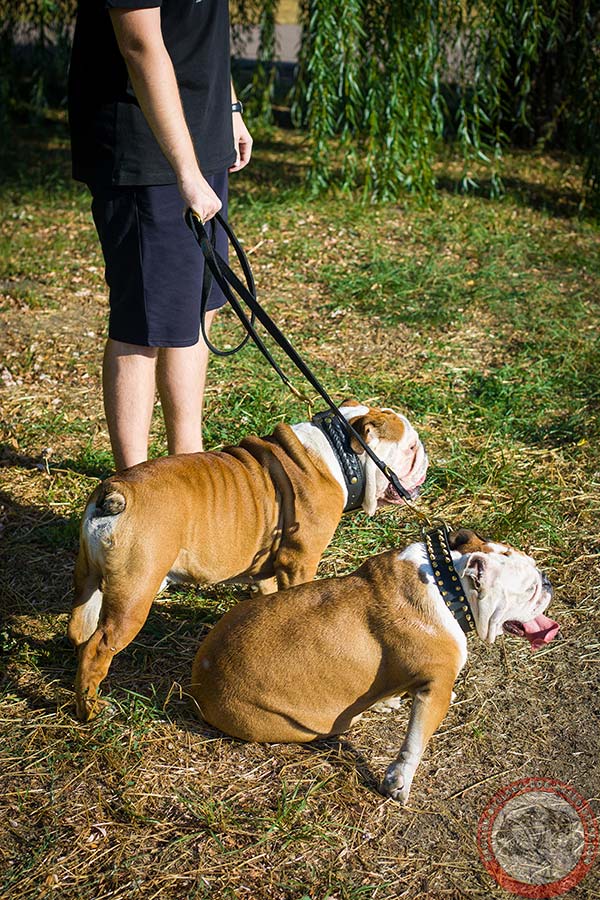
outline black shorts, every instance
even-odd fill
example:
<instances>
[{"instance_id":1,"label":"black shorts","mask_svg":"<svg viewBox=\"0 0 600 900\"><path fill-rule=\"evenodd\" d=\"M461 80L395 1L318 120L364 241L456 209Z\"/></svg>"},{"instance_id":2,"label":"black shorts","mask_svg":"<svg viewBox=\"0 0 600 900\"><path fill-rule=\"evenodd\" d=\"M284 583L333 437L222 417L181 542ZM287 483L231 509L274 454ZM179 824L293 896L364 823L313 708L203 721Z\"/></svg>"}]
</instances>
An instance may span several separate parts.
<instances>
[{"instance_id":1,"label":"black shorts","mask_svg":"<svg viewBox=\"0 0 600 900\"><path fill-rule=\"evenodd\" d=\"M106 280L110 289L109 338L139 346L182 347L194 345L199 339L200 300L205 258L183 218L183 202L176 184L148 186L90 187L93 195L92 212L104 255ZM207 176L207 180L222 202L222 214L226 218L228 179L226 171L217 175ZM217 309L227 301L214 280L207 304L207 309ZM227 240L222 228L217 228L217 250L227 260Z\"/></svg>"}]
</instances>

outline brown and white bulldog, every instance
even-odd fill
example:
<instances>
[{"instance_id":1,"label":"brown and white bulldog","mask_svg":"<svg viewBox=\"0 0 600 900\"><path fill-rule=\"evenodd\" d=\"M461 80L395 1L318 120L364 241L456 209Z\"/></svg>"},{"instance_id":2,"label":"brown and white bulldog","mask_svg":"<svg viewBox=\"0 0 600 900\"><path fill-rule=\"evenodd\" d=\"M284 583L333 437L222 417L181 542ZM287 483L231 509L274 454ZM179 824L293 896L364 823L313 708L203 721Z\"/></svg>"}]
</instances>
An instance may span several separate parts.
<instances>
[{"instance_id":1,"label":"brown and white bulldog","mask_svg":"<svg viewBox=\"0 0 600 900\"><path fill-rule=\"evenodd\" d=\"M201 645L194 661L190 691L203 718L221 730L243 740L265 742L305 742L346 731L371 706L406 693L413 697L408 730L396 760L388 768L380 788L382 793L406 804L414 774L428 741L448 711L454 683L467 658L467 637L442 597L424 543L414 543L403 551L393 550L369 559L355 573L342 577L318 580L266 598L254 598L233 608L215 626ZM465 595L471 604L477 635L492 644L502 631L529 638L533 649L554 638L559 625L542 615L551 600L552 588L531 557L506 545L481 539L471 531L461 530L450 535L451 556Z\"/></svg>"},{"instance_id":2,"label":"brown and white bulldog","mask_svg":"<svg viewBox=\"0 0 600 900\"><path fill-rule=\"evenodd\" d=\"M82 520L79 552L75 573L75 597L69 625L69 637L79 650L76 690L78 716L85 721L97 710L97 688L106 675L114 655L130 643L144 624L154 597L168 580L210 584L227 581L255 584L263 594L311 580L344 510L347 494L345 478L332 446L321 430L308 422L291 427L281 423L267 438L248 437L237 447L228 447L221 451L166 457L140 464L105 480L90 496ZM425 477L428 461L418 434L405 417L389 409L369 408L348 400L340 411L378 456L394 470L408 490L415 493ZM380 503L401 503L401 499L368 456L357 452L365 477L363 508L371 516Z\"/></svg>"}]
</instances>

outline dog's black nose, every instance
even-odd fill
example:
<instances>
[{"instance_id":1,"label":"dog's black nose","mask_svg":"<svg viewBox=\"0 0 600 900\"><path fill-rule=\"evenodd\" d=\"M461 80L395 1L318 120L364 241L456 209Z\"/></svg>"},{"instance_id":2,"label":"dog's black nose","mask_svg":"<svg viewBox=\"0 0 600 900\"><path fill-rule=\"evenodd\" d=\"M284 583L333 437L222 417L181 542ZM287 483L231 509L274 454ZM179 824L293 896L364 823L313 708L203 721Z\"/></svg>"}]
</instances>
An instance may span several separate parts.
<instances>
[{"instance_id":1,"label":"dog's black nose","mask_svg":"<svg viewBox=\"0 0 600 900\"><path fill-rule=\"evenodd\" d=\"M553 588L551 583L549 579L546 574L542 572L541 577L542 588L552 596L553 594Z\"/></svg>"}]
</instances>

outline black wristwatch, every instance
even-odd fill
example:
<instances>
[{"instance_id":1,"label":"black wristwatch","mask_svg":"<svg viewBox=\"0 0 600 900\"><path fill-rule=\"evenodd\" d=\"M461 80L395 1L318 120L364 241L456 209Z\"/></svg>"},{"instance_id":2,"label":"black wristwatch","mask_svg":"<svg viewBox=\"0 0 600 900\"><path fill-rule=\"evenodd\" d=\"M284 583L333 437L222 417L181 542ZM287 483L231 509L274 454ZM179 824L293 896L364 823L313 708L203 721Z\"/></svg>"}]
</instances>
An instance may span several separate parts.
<instances>
[{"instance_id":1,"label":"black wristwatch","mask_svg":"<svg viewBox=\"0 0 600 900\"><path fill-rule=\"evenodd\" d=\"M237 101L231 104L231 109L232 113L237 112L241 114L243 113L243 105L241 101L237 100Z\"/></svg>"}]
</instances>

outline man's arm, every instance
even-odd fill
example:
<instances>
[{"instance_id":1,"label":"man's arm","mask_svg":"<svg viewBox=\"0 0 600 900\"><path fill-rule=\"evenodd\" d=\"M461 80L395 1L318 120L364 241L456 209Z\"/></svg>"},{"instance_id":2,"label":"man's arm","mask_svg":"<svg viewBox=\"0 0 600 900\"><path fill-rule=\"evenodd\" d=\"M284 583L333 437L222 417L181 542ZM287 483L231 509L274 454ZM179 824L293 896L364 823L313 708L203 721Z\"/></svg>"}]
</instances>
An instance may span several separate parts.
<instances>
[{"instance_id":1,"label":"man's arm","mask_svg":"<svg viewBox=\"0 0 600 900\"><path fill-rule=\"evenodd\" d=\"M124 58L138 102L164 154L175 172L179 188L186 207L190 207L205 221L213 216L221 207L220 200L201 174L190 133L184 115L173 65L163 40L160 24L160 8L125 9L117 8L109 10L120 51Z\"/></svg>"}]
</instances>

